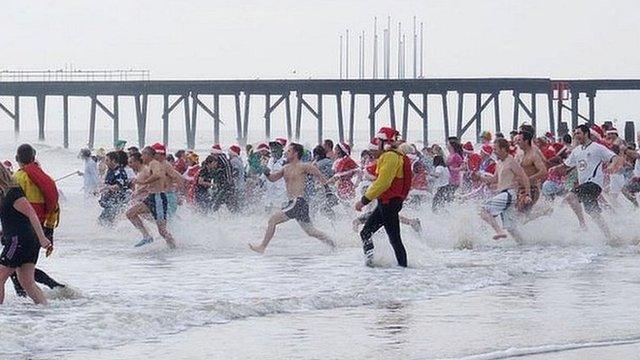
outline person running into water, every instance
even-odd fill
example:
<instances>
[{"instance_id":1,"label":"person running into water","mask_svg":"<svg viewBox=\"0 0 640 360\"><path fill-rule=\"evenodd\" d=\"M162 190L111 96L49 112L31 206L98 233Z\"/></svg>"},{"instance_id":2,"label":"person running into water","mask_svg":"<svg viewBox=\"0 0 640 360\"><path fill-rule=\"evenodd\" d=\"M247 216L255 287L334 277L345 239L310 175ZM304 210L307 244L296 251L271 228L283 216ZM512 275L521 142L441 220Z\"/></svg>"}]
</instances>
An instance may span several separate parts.
<instances>
[{"instance_id":1,"label":"person running into water","mask_svg":"<svg viewBox=\"0 0 640 360\"><path fill-rule=\"evenodd\" d=\"M146 168L139 173L135 181L136 187L142 187L138 191L146 191L148 194L142 203L137 204L130 208L126 214L131 223L142 233L143 237L134 247L139 247L153 242L153 238L144 225L141 216L149 212L155 220L159 234L164 238L170 248L175 248L175 241L172 235L167 228L167 215L168 203L166 195L166 189L170 182L167 176L165 167L160 164L155 158L156 153L166 153L165 147L161 144L156 143L151 147L145 147L142 151L142 158Z\"/></svg>"},{"instance_id":2,"label":"person running into water","mask_svg":"<svg viewBox=\"0 0 640 360\"><path fill-rule=\"evenodd\" d=\"M480 213L481 218L489 224L496 232L492 239L496 240L506 238L505 228L511 234L518 243L522 243L523 239L516 227L515 220L515 212L514 208L517 201L517 189L522 188L523 194L519 200L523 205L531 202L530 191L531 187L529 179L524 170L514 159L509 153L510 144L507 140L500 138L495 141L495 147L494 152L499 160L496 167L496 172L494 175L484 174L478 174L479 179L488 184L497 183L497 194L485 202ZM496 217L501 215L502 223L502 228L499 224Z\"/></svg>"},{"instance_id":3,"label":"person running into water","mask_svg":"<svg viewBox=\"0 0 640 360\"><path fill-rule=\"evenodd\" d=\"M394 128L382 127L376 136L379 141L379 151L384 151L377 160L377 177L359 201L355 205L356 211L360 212L366 205L374 200L378 199L376 208L366 221L360 233L367 266L372 266L374 245L371 238L380 228L384 227L394 251L399 266L407 267L406 251L401 239L399 213L411 187L412 170L410 160L403 154L396 150L398 133Z\"/></svg>"},{"instance_id":4,"label":"person running into water","mask_svg":"<svg viewBox=\"0 0 640 360\"><path fill-rule=\"evenodd\" d=\"M574 139L579 145L573 149L571 153L563 163L552 168L562 173L573 167L577 167L578 185L564 198L575 213L582 228L587 229L583 211L580 202L584 207L584 211L591 216L610 242L616 243L618 239L612 235L608 226L601 214L601 209L598 200L603 188L604 178L604 172L615 173L622 165L621 159L604 146L593 141L591 137L591 131L588 125L579 125L574 131ZM602 168L608 165L607 170Z\"/></svg>"},{"instance_id":5,"label":"person running into water","mask_svg":"<svg viewBox=\"0 0 640 360\"><path fill-rule=\"evenodd\" d=\"M18 147L16 153L16 161L18 162L19 168L13 176L14 181L19 185L25 196L35 211L46 237L53 243L54 230L58 227L59 221L60 211L58 199L59 194L54 180L47 174L42 169L35 159L36 155L36 151L30 144L23 144ZM35 269L35 281L52 289L65 287L66 286L58 282L39 269ZM16 274L14 272L12 279L16 293L23 297L27 295L21 286Z\"/></svg>"},{"instance_id":6,"label":"person running into water","mask_svg":"<svg viewBox=\"0 0 640 360\"><path fill-rule=\"evenodd\" d=\"M30 298L37 304L47 305L47 301L42 292L35 282L35 268L41 247L47 249L47 257L53 250L53 245L45 235L39 219L35 211L25 196L24 192L14 181L6 168L0 166L0 221L2 225L2 236L1 241L3 248L0 258L0 305L4 300L4 286L7 280L12 274L16 273L20 283Z\"/></svg>"},{"instance_id":7,"label":"person running into water","mask_svg":"<svg viewBox=\"0 0 640 360\"><path fill-rule=\"evenodd\" d=\"M517 210L524 213L529 221L547 214L552 208L534 213L531 211L533 207L539 199L540 193L541 182L547 178L547 168L545 164L545 159L540 149L532 144L534 136L534 128L528 125L523 125L520 132L516 137L516 144L522 151L516 155L515 160L524 170L529 179L530 185L529 193L531 197L531 201ZM520 196L527 192L522 188L518 190Z\"/></svg>"},{"instance_id":8,"label":"person running into water","mask_svg":"<svg viewBox=\"0 0 640 360\"><path fill-rule=\"evenodd\" d=\"M103 209L99 217L100 224L106 226L113 225L117 215L121 213L127 199L127 190L130 180L124 169L125 165L124 160L118 154L118 152L114 151L106 154L106 162L109 169L106 174L104 186L101 190L102 195L99 200L99 204Z\"/></svg>"},{"instance_id":9,"label":"person running into water","mask_svg":"<svg viewBox=\"0 0 640 360\"><path fill-rule=\"evenodd\" d=\"M300 160L304 153L304 149L302 145L295 143L291 143L288 147L286 153L287 163L281 170L271 173L267 167L265 170L265 175L268 180L273 182L284 179L287 194L290 200L284 208L271 216L263 241L260 245L249 244L250 249L263 254L274 235L277 225L293 219L297 221L307 235L314 237L333 248L337 247L335 243L330 237L313 226L309 214L309 208L307 202L303 197L305 188L306 175L314 175L321 183L325 183L327 179L323 176L319 169L310 163L302 163Z\"/></svg>"}]
</instances>

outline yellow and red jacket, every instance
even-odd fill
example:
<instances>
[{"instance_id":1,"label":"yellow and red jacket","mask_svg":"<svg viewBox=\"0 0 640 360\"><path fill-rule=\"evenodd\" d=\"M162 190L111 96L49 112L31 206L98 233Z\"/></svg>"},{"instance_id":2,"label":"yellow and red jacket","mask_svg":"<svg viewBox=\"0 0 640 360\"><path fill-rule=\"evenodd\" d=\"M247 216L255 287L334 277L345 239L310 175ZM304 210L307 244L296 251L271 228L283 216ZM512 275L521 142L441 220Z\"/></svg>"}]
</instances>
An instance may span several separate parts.
<instances>
[{"instance_id":1,"label":"yellow and red jacket","mask_svg":"<svg viewBox=\"0 0 640 360\"><path fill-rule=\"evenodd\" d=\"M49 177L37 164L33 163L24 166L14 174L14 178L25 194L26 199L30 202L43 226L47 228L54 228L58 227L59 217L58 191L54 180Z\"/></svg>"},{"instance_id":2,"label":"yellow and red jacket","mask_svg":"<svg viewBox=\"0 0 640 360\"><path fill-rule=\"evenodd\" d=\"M377 178L370 186L361 200L365 205L377 198L381 203L386 204L392 199L397 198L404 200L407 196L411 187L412 176L411 161L404 155L394 150L387 150L378 158L376 172Z\"/></svg>"}]
</instances>

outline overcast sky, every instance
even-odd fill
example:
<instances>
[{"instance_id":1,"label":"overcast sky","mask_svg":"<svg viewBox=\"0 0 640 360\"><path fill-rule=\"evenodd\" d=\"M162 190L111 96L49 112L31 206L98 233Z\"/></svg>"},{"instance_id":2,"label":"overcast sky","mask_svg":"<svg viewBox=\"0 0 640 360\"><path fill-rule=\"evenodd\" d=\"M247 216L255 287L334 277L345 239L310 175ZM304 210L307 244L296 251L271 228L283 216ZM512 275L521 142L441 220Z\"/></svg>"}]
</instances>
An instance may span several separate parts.
<instances>
[{"instance_id":1,"label":"overcast sky","mask_svg":"<svg viewBox=\"0 0 640 360\"><path fill-rule=\"evenodd\" d=\"M163 0L111 1L35 0L23 1L3 0L0 42L0 69L59 69L72 62L76 69L106 69L127 68L150 69L152 79L285 78L334 78L338 76L339 35L347 28L354 34L365 29L367 33L367 65L371 65L371 37L374 15L384 24L387 14L392 17L393 30L392 71L395 72L395 38L397 22L401 20L409 38L413 15L425 23L425 76L430 77L478 77L501 76L569 78L640 78L640 52L637 45L640 34L640 1L535 0L519 1L448 0L338 1L329 0L231 1ZM639 118L636 97L625 95L613 97L599 94L597 112L598 118ZM356 35L351 38L351 74L356 74ZM407 71L410 75L411 47L409 45ZM79 124L85 126L86 103ZM127 121L122 128L133 127ZM60 112L58 107L47 112ZM151 126L160 126L155 119Z\"/></svg>"},{"instance_id":2,"label":"overcast sky","mask_svg":"<svg viewBox=\"0 0 640 360\"><path fill-rule=\"evenodd\" d=\"M338 35L345 30L372 32L374 15L383 20L391 14L395 38L397 21L401 21L408 31L414 15L425 24L425 59L426 75L436 77L490 76L595 77L640 77L640 52L637 45L640 32L640 1L534 1L480 0L458 1L449 0L335 1L286 0L274 1L176 1L164 0L78 1L68 0L46 1L4 1L3 7L0 67L6 69L57 69L70 62L80 69L115 68L143 68L151 70L153 78L283 78L301 76L319 78L336 77L338 70ZM352 74L355 70L356 39L352 37ZM368 41L367 47L369 64L372 44Z\"/></svg>"}]
</instances>

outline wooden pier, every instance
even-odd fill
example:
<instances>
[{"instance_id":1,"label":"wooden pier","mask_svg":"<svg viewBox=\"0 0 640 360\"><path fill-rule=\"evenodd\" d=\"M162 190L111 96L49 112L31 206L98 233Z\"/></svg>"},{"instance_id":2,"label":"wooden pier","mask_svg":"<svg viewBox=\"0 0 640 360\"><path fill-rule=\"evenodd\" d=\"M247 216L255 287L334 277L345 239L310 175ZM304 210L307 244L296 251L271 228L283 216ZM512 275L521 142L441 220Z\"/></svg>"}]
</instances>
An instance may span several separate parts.
<instances>
[{"instance_id":1,"label":"wooden pier","mask_svg":"<svg viewBox=\"0 0 640 360\"><path fill-rule=\"evenodd\" d=\"M102 111L112 120L114 141L119 138L120 117L119 98L130 97L134 98L139 146L145 144L149 97L161 97L163 101L162 121L164 144L169 143L170 115L181 108L184 112L186 138L189 149L195 147L199 110L214 120L213 133L215 142L219 143L221 123L235 124L237 140L246 144L251 123L250 112L252 99L264 97L264 110L265 138L271 138L272 112L284 106L287 136L291 139L299 139L302 122L310 118L318 124L316 133L319 143L323 138L324 117L327 111L335 111L339 139L353 144L356 98L368 97L368 127L372 137L377 126L376 115L383 107L388 107L391 127L399 128L405 138L409 128L409 115L412 111L419 116L423 141L428 142L430 121L428 114L429 101L441 101L441 123L445 137L454 136L461 137L473 128L478 138L482 130L482 114L494 110L495 130L502 131L500 117L500 94L509 92L514 98L512 125L508 130L514 129L525 120L536 126L539 120L538 113L537 94L546 96L548 127L556 134L569 127L563 120L563 112L570 112L570 128L575 127L581 119L592 124L595 120L595 99L598 91L625 91L640 90L640 80L555 80L543 78L474 78L468 79L379 79L341 80L232 80L172 81L153 80L133 81L12 81L0 82L0 109L13 120L16 136L20 131L20 99L26 97L36 98L39 139L45 140L45 110L47 97L62 97L63 131L63 146L69 146L69 97L84 97L91 101L88 142L90 147L94 145L97 112ZM220 101L221 97L234 97L235 114L220 114ZM456 114L450 115L449 93L457 94ZM580 114L578 110L581 98L588 100L588 115ZM474 108L474 116L465 119L465 105ZM475 102L465 104L465 95L475 95ZM401 95L400 108L395 105L396 95ZM295 119L292 118L292 97L295 102ZM452 133L451 119L455 119L456 131ZM112 99L111 106L104 105L106 97ZM333 110L326 108L326 100L330 101ZM345 125L345 106L348 123Z\"/></svg>"}]
</instances>

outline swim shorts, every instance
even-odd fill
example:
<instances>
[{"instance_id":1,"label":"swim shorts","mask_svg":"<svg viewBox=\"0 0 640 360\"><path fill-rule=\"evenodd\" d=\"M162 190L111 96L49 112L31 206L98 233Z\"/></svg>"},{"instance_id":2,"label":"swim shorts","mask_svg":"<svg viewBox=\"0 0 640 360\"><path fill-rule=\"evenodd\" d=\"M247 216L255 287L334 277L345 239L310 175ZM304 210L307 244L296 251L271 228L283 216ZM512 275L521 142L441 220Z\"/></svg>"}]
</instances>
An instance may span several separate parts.
<instances>
[{"instance_id":1,"label":"swim shorts","mask_svg":"<svg viewBox=\"0 0 640 360\"><path fill-rule=\"evenodd\" d=\"M147 196L143 202L147 207L156 221L167 220L168 201L165 193L155 193Z\"/></svg>"},{"instance_id":2,"label":"swim shorts","mask_svg":"<svg viewBox=\"0 0 640 360\"><path fill-rule=\"evenodd\" d=\"M37 264L40 246L37 240L33 239L26 235L20 236L14 235L16 236L6 237L1 240L4 247L0 255L0 264L9 268L17 268L28 263Z\"/></svg>"},{"instance_id":3,"label":"swim shorts","mask_svg":"<svg viewBox=\"0 0 640 360\"><path fill-rule=\"evenodd\" d=\"M517 199L515 190L509 189L498 193L484 203L483 208L489 212L493 217L501 216L504 229L512 229L515 224L515 216L514 205Z\"/></svg>"},{"instance_id":4,"label":"swim shorts","mask_svg":"<svg viewBox=\"0 0 640 360\"><path fill-rule=\"evenodd\" d=\"M307 201L301 197L297 197L299 198L292 199L281 209L289 219L294 219L299 222L306 223L312 223L309 214L309 209Z\"/></svg>"},{"instance_id":5,"label":"swim shorts","mask_svg":"<svg viewBox=\"0 0 640 360\"><path fill-rule=\"evenodd\" d=\"M577 197L579 201L583 204L585 212L590 213L599 213L601 210L599 206L598 199L601 193L602 189L598 184L591 182L586 182L575 187L572 191Z\"/></svg>"}]
</instances>

